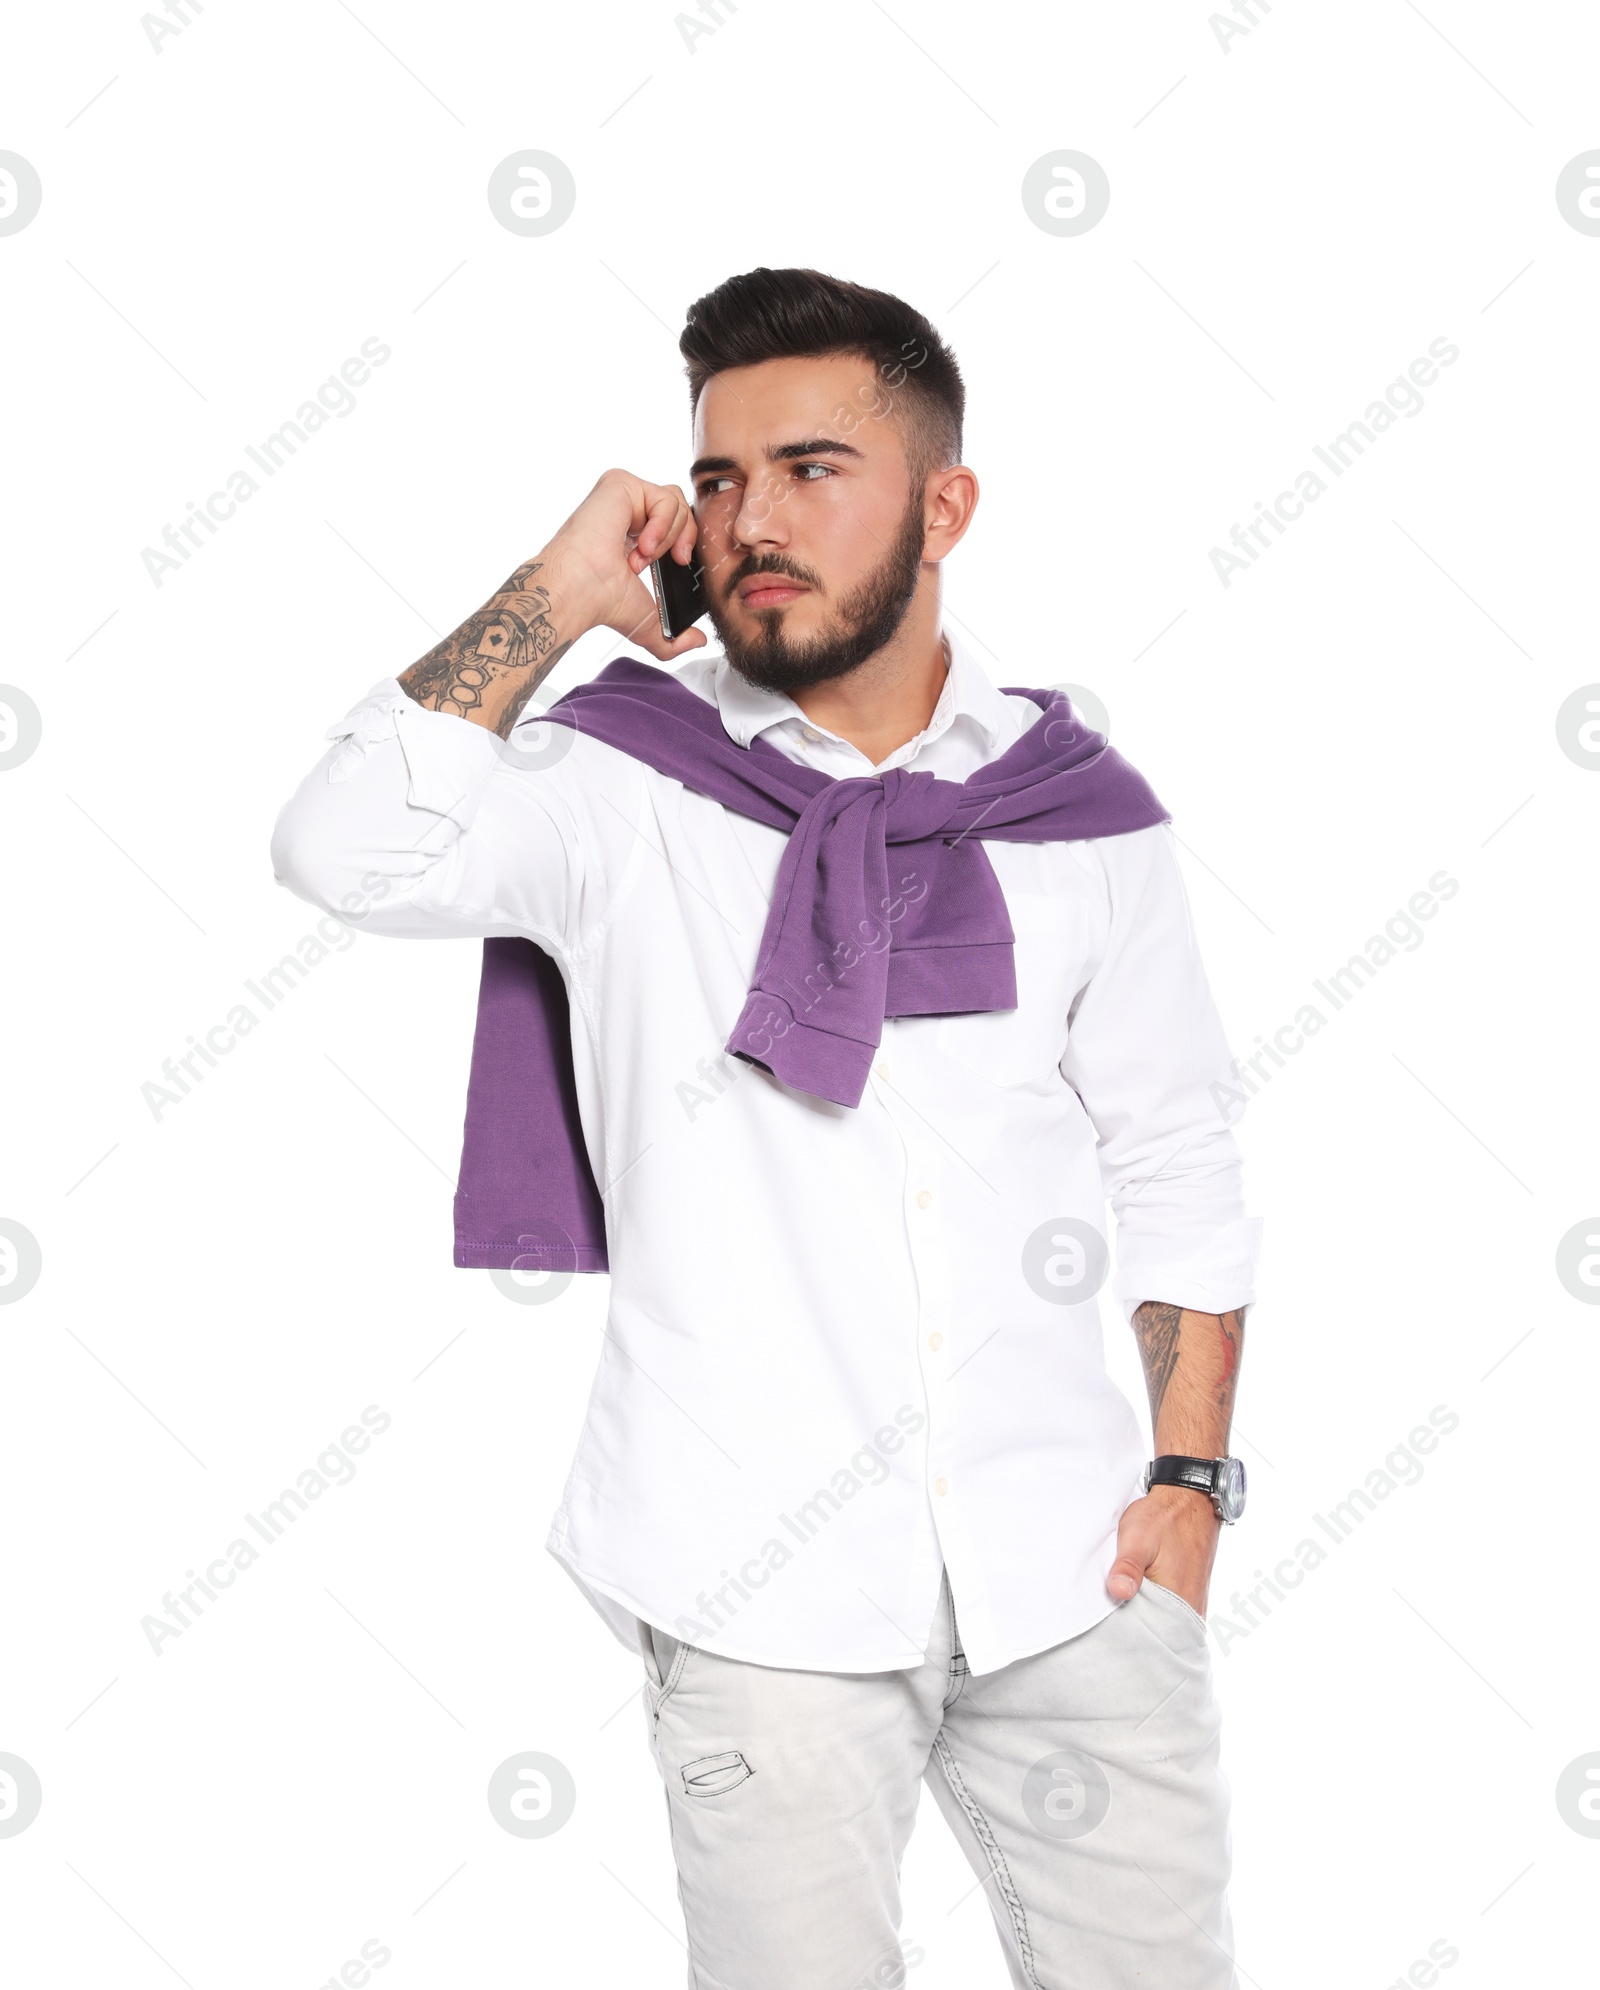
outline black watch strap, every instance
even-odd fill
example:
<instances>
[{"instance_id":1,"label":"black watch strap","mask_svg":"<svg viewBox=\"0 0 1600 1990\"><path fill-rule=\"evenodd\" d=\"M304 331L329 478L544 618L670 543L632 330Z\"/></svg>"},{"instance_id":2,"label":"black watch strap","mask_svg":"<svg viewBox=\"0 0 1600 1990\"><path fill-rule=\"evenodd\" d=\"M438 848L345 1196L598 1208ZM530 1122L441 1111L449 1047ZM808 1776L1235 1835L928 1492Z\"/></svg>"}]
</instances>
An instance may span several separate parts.
<instances>
[{"instance_id":1,"label":"black watch strap","mask_svg":"<svg viewBox=\"0 0 1600 1990\"><path fill-rule=\"evenodd\" d=\"M1168 1454L1158 1457L1149 1464L1146 1473L1146 1489L1158 1485L1185 1486L1210 1496L1215 1493L1218 1463L1215 1459Z\"/></svg>"},{"instance_id":2,"label":"black watch strap","mask_svg":"<svg viewBox=\"0 0 1600 1990\"><path fill-rule=\"evenodd\" d=\"M1218 1518L1227 1525L1237 1521L1244 1513L1247 1494L1247 1476L1243 1462L1232 1456L1210 1459L1168 1454L1157 1458L1147 1465L1144 1480L1145 1491L1156 1485L1179 1486L1195 1490L1208 1497Z\"/></svg>"}]
</instances>

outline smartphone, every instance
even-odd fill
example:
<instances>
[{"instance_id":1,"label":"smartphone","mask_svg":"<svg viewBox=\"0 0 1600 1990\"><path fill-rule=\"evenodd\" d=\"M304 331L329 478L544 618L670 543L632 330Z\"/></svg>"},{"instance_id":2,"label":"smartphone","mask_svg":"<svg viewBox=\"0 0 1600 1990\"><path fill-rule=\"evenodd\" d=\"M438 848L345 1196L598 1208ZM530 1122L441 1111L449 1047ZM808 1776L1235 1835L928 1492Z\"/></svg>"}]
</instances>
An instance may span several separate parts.
<instances>
[{"instance_id":1,"label":"smartphone","mask_svg":"<svg viewBox=\"0 0 1600 1990\"><path fill-rule=\"evenodd\" d=\"M663 637L670 642L708 612L708 602L697 548L687 564L679 564L668 552L651 563L651 573Z\"/></svg>"}]
</instances>

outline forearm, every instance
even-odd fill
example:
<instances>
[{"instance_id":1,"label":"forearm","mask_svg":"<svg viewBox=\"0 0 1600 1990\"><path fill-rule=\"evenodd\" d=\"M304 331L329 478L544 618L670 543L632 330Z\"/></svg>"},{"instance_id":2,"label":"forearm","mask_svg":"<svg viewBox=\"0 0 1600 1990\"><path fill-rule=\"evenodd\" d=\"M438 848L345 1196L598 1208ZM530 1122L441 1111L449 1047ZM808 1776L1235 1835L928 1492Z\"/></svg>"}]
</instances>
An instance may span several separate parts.
<instances>
[{"instance_id":1,"label":"forearm","mask_svg":"<svg viewBox=\"0 0 1600 1990\"><path fill-rule=\"evenodd\" d=\"M459 716L507 738L537 686L588 626L546 553L520 566L479 611L397 678L410 697L426 708Z\"/></svg>"},{"instance_id":2,"label":"forearm","mask_svg":"<svg viewBox=\"0 0 1600 1990\"><path fill-rule=\"evenodd\" d=\"M645 568L659 556L688 562L697 536L689 501L678 487L653 485L618 469L605 472L587 497L540 553L517 568L482 608L397 678L402 688L419 706L463 719L508 739L531 695L575 641L594 627L607 626L667 662L704 643L703 635L692 629L671 640L660 635L651 589L641 579Z\"/></svg>"},{"instance_id":3,"label":"forearm","mask_svg":"<svg viewBox=\"0 0 1600 1990\"><path fill-rule=\"evenodd\" d=\"M1219 1315L1189 1310L1163 1302L1145 1301L1134 1311L1133 1325L1144 1366L1157 1454L1213 1458L1226 1456L1243 1342L1245 1309L1241 1308Z\"/></svg>"}]
</instances>

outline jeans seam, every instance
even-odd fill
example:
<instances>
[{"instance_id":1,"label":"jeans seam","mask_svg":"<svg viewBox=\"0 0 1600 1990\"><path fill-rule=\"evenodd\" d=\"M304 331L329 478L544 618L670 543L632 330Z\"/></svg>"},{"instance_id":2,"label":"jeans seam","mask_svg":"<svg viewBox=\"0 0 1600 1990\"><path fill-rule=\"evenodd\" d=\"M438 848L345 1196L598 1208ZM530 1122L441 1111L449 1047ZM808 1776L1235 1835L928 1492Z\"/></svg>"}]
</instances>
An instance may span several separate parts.
<instances>
[{"instance_id":1,"label":"jeans seam","mask_svg":"<svg viewBox=\"0 0 1600 1990\"><path fill-rule=\"evenodd\" d=\"M963 1693L969 1670L960 1642L959 1631L956 1620L953 1592L945 1575L945 1588L951 1647L949 1674L953 1685L943 1702L943 1708L947 1711Z\"/></svg>"},{"instance_id":2,"label":"jeans seam","mask_svg":"<svg viewBox=\"0 0 1600 1990\"><path fill-rule=\"evenodd\" d=\"M941 1733L935 1737L934 1747L947 1782L967 1817L987 1857L1010 1916L1018 1945L1019 1956L1027 1981L1036 1990L1044 1990L1035 1970L1033 1953L1024 1909L995 1834L986 1816L965 1784L945 1736Z\"/></svg>"},{"instance_id":3,"label":"jeans seam","mask_svg":"<svg viewBox=\"0 0 1600 1990\"><path fill-rule=\"evenodd\" d=\"M695 1955L694 1937L683 1875L683 1867L677 1848L677 1827L672 1795L659 1750L659 1710L652 1731L652 1750L661 1776L669 1826L669 1846L673 1860L675 1881L684 1923L684 1943L688 1965L690 1990L712 1990L711 1981L704 1973Z\"/></svg>"},{"instance_id":4,"label":"jeans seam","mask_svg":"<svg viewBox=\"0 0 1600 1990\"><path fill-rule=\"evenodd\" d=\"M672 1853L681 1913L684 1921L686 1958L688 1962L692 1990L705 1990L703 1975L695 1956L693 1936L683 1882L682 1868L677 1851L676 1839L677 1835L671 1793L663 1775L663 1793L666 1800L669 1823L669 1846Z\"/></svg>"}]
</instances>

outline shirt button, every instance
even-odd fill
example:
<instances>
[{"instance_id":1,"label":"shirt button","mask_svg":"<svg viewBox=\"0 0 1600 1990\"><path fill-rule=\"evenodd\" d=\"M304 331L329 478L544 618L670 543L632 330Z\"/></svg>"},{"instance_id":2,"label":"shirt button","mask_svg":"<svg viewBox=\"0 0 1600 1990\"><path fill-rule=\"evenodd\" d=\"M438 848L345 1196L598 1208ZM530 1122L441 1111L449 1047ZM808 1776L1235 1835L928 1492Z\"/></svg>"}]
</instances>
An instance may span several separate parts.
<instances>
[{"instance_id":1,"label":"shirt button","mask_svg":"<svg viewBox=\"0 0 1600 1990\"><path fill-rule=\"evenodd\" d=\"M816 742L820 740L822 735L815 729L808 726L803 729L802 737L809 742Z\"/></svg>"},{"instance_id":2,"label":"shirt button","mask_svg":"<svg viewBox=\"0 0 1600 1990\"><path fill-rule=\"evenodd\" d=\"M925 1189L917 1193L916 1202L919 1208L925 1209L930 1206L933 1198L931 1192Z\"/></svg>"},{"instance_id":3,"label":"shirt button","mask_svg":"<svg viewBox=\"0 0 1600 1990\"><path fill-rule=\"evenodd\" d=\"M879 1062L876 1067L876 1074L880 1079L887 1080L888 1076L888 1068L885 1062Z\"/></svg>"},{"instance_id":4,"label":"shirt button","mask_svg":"<svg viewBox=\"0 0 1600 1990\"><path fill-rule=\"evenodd\" d=\"M948 1493L948 1480L942 1476L935 1480L935 1490L938 1495L943 1496Z\"/></svg>"},{"instance_id":5,"label":"shirt button","mask_svg":"<svg viewBox=\"0 0 1600 1990\"><path fill-rule=\"evenodd\" d=\"M941 1332L935 1331L928 1336L928 1345L931 1350L937 1351L943 1346L943 1336Z\"/></svg>"}]
</instances>

